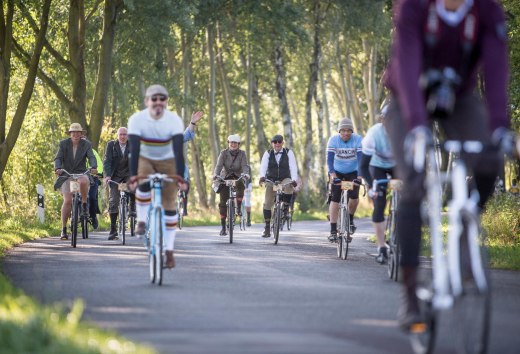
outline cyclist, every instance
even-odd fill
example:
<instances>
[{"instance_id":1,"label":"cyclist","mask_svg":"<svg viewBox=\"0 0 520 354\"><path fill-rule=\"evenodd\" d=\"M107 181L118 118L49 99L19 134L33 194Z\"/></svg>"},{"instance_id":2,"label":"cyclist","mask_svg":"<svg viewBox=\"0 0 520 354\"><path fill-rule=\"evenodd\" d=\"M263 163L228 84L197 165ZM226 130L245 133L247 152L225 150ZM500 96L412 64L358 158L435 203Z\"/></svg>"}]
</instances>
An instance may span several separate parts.
<instances>
[{"instance_id":1,"label":"cyclist","mask_svg":"<svg viewBox=\"0 0 520 354\"><path fill-rule=\"evenodd\" d=\"M147 108L132 115L129 120L128 131L128 137L130 145L129 165L130 179L130 188L135 189L139 175L143 176L155 173L172 174L183 176L185 167L183 151L183 137L184 125L180 117L167 109L168 95L166 88L160 85L152 85L146 90L144 102ZM162 201L165 211L165 218L166 230L165 241L166 269L175 267L174 249L175 229L178 219L176 208L177 183L165 183L163 187L163 196ZM145 235L147 216L151 200L151 188L149 183L141 183L136 191L137 235ZM178 187L185 190L186 184L181 182Z\"/></svg>"},{"instance_id":2,"label":"cyclist","mask_svg":"<svg viewBox=\"0 0 520 354\"><path fill-rule=\"evenodd\" d=\"M362 141L362 157L360 163L360 171L369 186L372 186L373 180L387 179L387 175L392 176L395 163L393 158L389 140L384 125L384 121L387 110L386 104L381 111L379 116L380 122L371 127L367 132ZM374 207L372 215L372 220L375 230L378 253L376 260L379 264L383 264L388 260L385 238L385 219L384 215L386 204L386 195L387 183L379 184L379 188L375 195L371 195L373 190L369 190L369 196L373 199Z\"/></svg>"},{"instance_id":3,"label":"cyclist","mask_svg":"<svg viewBox=\"0 0 520 354\"><path fill-rule=\"evenodd\" d=\"M227 136L228 148L221 151L218 158L213 174L213 180L217 182L218 176L222 177L225 179L238 179L241 174L248 174L247 159L245 151L239 149L240 145L240 137L235 134ZM222 228L220 232L221 237L227 235L226 228L227 208L226 203L229 198L229 188L218 183L218 188L216 192L220 194L219 210ZM238 213L240 214L242 200L244 195L244 191L245 187L243 183L239 183L236 185L237 199L237 205Z\"/></svg>"},{"instance_id":4,"label":"cyclist","mask_svg":"<svg viewBox=\"0 0 520 354\"><path fill-rule=\"evenodd\" d=\"M410 151L419 137L431 137L431 121L436 119L448 139L481 141L485 146L493 143L505 146L506 138L510 136L507 109L507 97L508 69L506 39L507 35L504 14L498 2L493 0L432 0L426 1L404 0L396 4L394 19L396 26L391 58L386 83L393 95L386 118L386 124L396 161L396 174L406 185L401 194L397 226L397 234L402 250L401 265L403 278L400 307L398 317L401 328L407 330L415 323L420 323L416 290L416 276L421 238L421 220L420 207L424 192L424 174L417 171L405 156L411 156ZM483 206L493 192L494 183L501 160L497 153L492 152L488 149L467 161L474 173L474 179L480 195L479 206ZM486 105L476 92L478 65L482 63Z\"/></svg>"},{"instance_id":5,"label":"cyclist","mask_svg":"<svg viewBox=\"0 0 520 354\"><path fill-rule=\"evenodd\" d=\"M97 163L97 175L91 175L90 178L92 179L89 190L88 199L88 205L90 220L93 228L95 231L98 227L98 223L97 214L101 213L99 206L98 197L98 191L100 183L100 180L103 176L103 169L104 171L103 163L97 151L93 148L92 150L96 159ZM82 138L88 140L86 133L84 130ZM87 162L87 168L90 168L88 161Z\"/></svg>"},{"instance_id":6,"label":"cyclist","mask_svg":"<svg viewBox=\"0 0 520 354\"><path fill-rule=\"evenodd\" d=\"M54 160L54 169L57 179L54 185L55 190L59 189L63 197L63 202L61 210L61 219L62 223L61 240L68 240L67 227L67 223L71 212L72 204L72 194L70 190L70 181L67 175L62 171L65 170L72 174L79 174L85 172L87 159L91 167L91 175L97 175L97 162L92 150L92 146L89 141L81 138L84 131L79 123L72 123L68 131L70 138L60 141L58 150ZM81 176L79 179L82 204L82 217L88 217L87 200L90 181L87 176Z\"/></svg>"},{"instance_id":7,"label":"cyclist","mask_svg":"<svg viewBox=\"0 0 520 354\"><path fill-rule=\"evenodd\" d=\"M284 211L286 214L295 187L297 186L298 172L296 160L293 151L287 148L283 148L284 140L282 135L275 135L271 140L271 145L272 149L266 151L263 155L261 162L259 183L264 184L267 178L274 182L287 183L292 182L283 187L282 201L284 202ZM263 212L265 224L265 228L262 237L266 238L270 237L270 223L272 212L272 208L275 200L276 192L273 192L272 185L268 185L265 189L265 195L263 207Z\"/></svg>"},{"instance_id":8,"label":"cyclist","mask_svg":"<svg viewBox=\"0 0 520 354\"><path fill-rule=\"evenodd\" d=\"M334 182L335 178L347 181L355 181L360 182L360 178L358 164L361 157L361 145L362 137L353 132L353 125L351 119L347 118L343 118L338 124L337 131L339 133L329 138L327 149L327 162L329 174L331 181L331 199L329 205L330 232L329 239L330 242L336 242L337 236L337 223L339 207L339 203L341 199L341 187ZM356 229L353 222L355 212L359 203L359 186L355 186L353 190L348 191L349 195L349 200L350 224L351 228L350 233L353 234Z\"/></svg>"},{"instance_id":9,"label":"cyclist","mask_svg":"<svg viewBox=\"0 0 520 354\"><path fill-rule=\"evenodd\" d=\"M104 183L109 185L110 194L109 199L110 230L108 239L113 240L117 239L117 220L119 211L120 193L116 184L108 182L111 180L118 183L124 183L128 182L130 176L129 165L129 156L128 129L125 127L120 127L117 132L117 139L109 141L106 146L104 160L104 168L105 172ZM130 202L130 209L129 213L135 214L135 195L129 192Z\"/></svg>"}]
</instances>

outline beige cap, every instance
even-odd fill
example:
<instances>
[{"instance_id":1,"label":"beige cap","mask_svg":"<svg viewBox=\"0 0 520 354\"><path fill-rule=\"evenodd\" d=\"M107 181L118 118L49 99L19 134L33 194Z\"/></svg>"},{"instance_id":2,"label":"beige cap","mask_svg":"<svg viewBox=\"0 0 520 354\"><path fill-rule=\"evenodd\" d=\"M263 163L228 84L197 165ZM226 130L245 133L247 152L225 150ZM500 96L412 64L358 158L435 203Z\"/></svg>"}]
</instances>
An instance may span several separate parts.
<instances>
[{"instance_id":1,"label":"beige cap","mask_svg":"<svg viewBox=\"0 0 520 354\"><path fill-rule=\"evenodd\" d=\"M352 121L348 118L343 118L338 124L338 129L337 127L338 132L343 129L349 129L353 131L354 130Z\"/></svg>"},{"instance_id":2,"label":"beige cap","mask_svg":"<svg viewBox=\"0 0 520 354\"><path fill-rule=\"evenodd\" d=\"M150 97L157 94L163 95L167 97L169 97L168 92L164 86L156 84L155 84L148 87L145 94L146 97Z\"/></svg>"},{"instance_id":3,"label":"beige cap","mask_svg":"<svg viewBox=\"0 0 520 354\"><path fill-rule=\"evenodd\" d=\"M240 137L238 135L234 134L233 135L229 135L228 138L228 143L231 142L235 142L240 143Z\"/></svg>"},{"instance_id":4,"label":"beige cap","mask_svg":"<svg viewBox=\"0 0 520 354\"><path fill-rule=\"evenodd\" d=\"M71 132L75 132L80 131L78 132L83 132L85 131L80 124L81 123L72 123L68 131L69 133Z\"/></svg>"}]
</instances>

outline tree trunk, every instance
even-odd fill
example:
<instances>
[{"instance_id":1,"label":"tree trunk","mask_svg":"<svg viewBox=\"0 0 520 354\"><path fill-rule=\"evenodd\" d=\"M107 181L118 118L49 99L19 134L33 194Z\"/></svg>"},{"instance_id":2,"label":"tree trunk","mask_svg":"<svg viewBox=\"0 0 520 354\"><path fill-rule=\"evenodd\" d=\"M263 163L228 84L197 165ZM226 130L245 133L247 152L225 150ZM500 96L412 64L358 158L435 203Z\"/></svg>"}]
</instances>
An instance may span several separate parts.
<instances>
[{"instance_id":1,"label":"tree trunk","mask_svg":"<svg viewBox=\"0 0 520 354\"><path fill-rule=\"evenodd\" d=\"M14 11L14 0L8 0L7 5L7 14L4 13L4 6L0 6L0 86L0 144L4 143L6 135L7 113L7 106L11 73L12 37L12 30Z\"/></svg>"},{"instance_id":2,"label":"tree trunk","mask_svg":"<svg viewBox=\"0 0 520 354\"><path fill-rule=\"evenodd\" d=\"M99 57L99 63L97 75L97 79L91 111L91 117L90 126L88 130L88 136L93 145L94 149L98 148L99 141L105 115L105 109L111 77L112 68L113 46L115 35L116 22L119 10L123 4L121 0L106 0L104 9L103 32L101 42L101 47Z\"/></svg>"},{"instance_id":3,"label":"tree trunk","mask_svg":"<svg viewBox=\"0 0 520 354\"><path fill-rule=\"evenodd\" d=\"M1 179L9 157L17 141L34 88L40 58L43 47L47 29L51 0L45 0L43 4L41 20L40 21L39 32L36 39L32 56L30 60L26 81L6 138L0 142L0 179ZM7 63L2 63L3 65L8 64L6 74L9 75L10 67L10 57ZM5 120L0 122L1 126L5 127ZM12 16L11 23L7 26L12 28ZM12 36L6 40L11 41ZM7 68L4 65L3 71ZM2 114L5 118L6 113ZM1 18L3 21L3 12ZM11 10L14 10L11 5ZM0 49L5 49L5 46Z\"/></svg>"},{"instance_id":4,"label":"tree trunk","mask_svg":"<svg viewBox=\"0 0 520 354\"><path fill-rule=\"evenodd\" d=\"M233 112L232 97L231 88L227 77L227 73L225 68L223 56L223 44L219 39L219 43L216 57L217 67L220 79L221 87L225 105L225 110L227 118L227 134L235 134L235 128L233 118ZM217 37L220 38L220 30Z\"/></svg>"},{"instance_id":5,"label":"tree trunk","mask_svg":"<svg viewBox=\"0 0 520 354\"><path fill-rule=\"evenodd\" d=\"M84 0L70 0L70 9L67 34L71 69L70 69L72 92L72 103L69 109L69 114L71 121L80 123L83 128L89 130L86 118L86 82L84 62L85 42L85 25Z\"/></svg>"},{"instance_id":6,"label":"tree trunk","mask_svg":"<svg viewBox=\"0 0 520 354\"><path fill-rule=\"evenodd\" d=\"M280 102L285 141L285 146L288 148L293 148L294 144L292 131L291 118L286 96L286 78L283 57L283 51L282 47L279 43L275 48L274 53L274 63L276 75L276 89Z\"/></svg>"},{"instance_id":7,"label":"tree trunk","mask_svg":"<svg viewBox=\"0 0 520 354\"><path fill-rule=\"evenodd\" d=\"M214 47L214 31L213 24L209 24L207 28L207 46L209 59L210 71L209 105L209 115L208 119L209 129L209 143L212 161L211 169L215 168L218 157L219 146L215 120L215 106L216 84L216 76ZM215 206L215 193L211 193L210 205Z\"/></svg>"},{"instance_id":8,"label":"tree trunk","mask_svg":"<svg viewBox=\"0 0 520 354\"><path fill-rule=\"evenodd\" d=\"M363 66L363 83L366 101L368 116L368 128L376 123L377 111L377 104L379 100L376 79L376 68L375 68L377 60L377 48L376 44L370 44L366 38L363 38L362 42L365 55L367 59Z\"/></svg>"},{"instance_id":9,"label":"tree trunk","mask_svg":"<svg viewBox=\"0 0 520 354\"><path fill-rule=\"evenodd\" d=\"M252 96L254 112L255 120L255 129L257 136L257 149L259 156L259 161L260 161L266 149L266 145L269 149L269 142L265 133L261 117L260 102L260 98L258 90L258 78L255 74L252 84Z\"/></svg>"}]
</instances>

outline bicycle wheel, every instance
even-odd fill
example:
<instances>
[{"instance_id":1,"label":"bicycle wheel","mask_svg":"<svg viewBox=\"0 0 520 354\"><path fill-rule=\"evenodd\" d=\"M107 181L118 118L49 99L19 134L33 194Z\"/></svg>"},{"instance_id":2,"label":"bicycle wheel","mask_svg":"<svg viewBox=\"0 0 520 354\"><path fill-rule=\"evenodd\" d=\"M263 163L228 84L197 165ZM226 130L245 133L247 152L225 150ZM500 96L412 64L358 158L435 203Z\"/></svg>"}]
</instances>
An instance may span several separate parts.
<instances>
[{"instance_id":1,"label":"bicycle wheel","mask_svg":"<svg viewBox=\"0 0 520 354\"><path fill-rule=\"evenodd\" d=\"M346 200L345 207L342 208L343 218L344 222L343 222L345 229L344 229L342 234L341 235L343 239L342 244L342 248L341 259L346 260L348 255L349 245L351 237L350 230L350 217L348 209L348 198L346 198Z\"/></svg>"},{"instance_id":2,"label":"bicycle wheel","mask_svg":"<svg viewBox=\"0 0 520 354\"><path fill-rule=\"evenodd\" d=\"M282 218L282 210L281 205L282 204L278 203L275 205L274 212L273 230L274 242L275 246L278 242L279 238L279 234L281 226Z\"/></svg>"},{"instance_id":3,"label":"bicycle wheel","mask_svg":"<svg viewBox=\"0 0 520 354\"><path fill-rule=\"evenodd\" d=\"M156 228L157 223L155 219L155 213L149 212L149 228L147 233L145 237L147 241L146 244L148 248L149 264L149 271L150 279L151 283L155 283L157 276L157 266L156 262L157 260L155 255L156 249L155 245L156 243L156 239L158 236L158 232Z\"/></svg>"},{"instance_id":4,"label":"bicycle wheel","mask_svg":"<svg viewBox=\"0 0 520 354\"><path fill-rule=\"evenodd\" d=\"M234 200L229 198L228 203L228 223L229 243L233 243L233 235L234 225L235 211Z\"/></svg>"},{"instance_id":5,"label":"bicycle wheel","mask_svg":"<svg viewBox=\"0 0 520 354\"><path fill-rule=\"evenodd\" d=\"M122 244L125 245L126 241L126 234L127 214L128 216L127 207L127 202L126 197L124 197L120 200L119 217L120 215L119 229L119 233L122 239Z\"/></svg>"},{"instance_id":6,"label":"bicycle wheel","mask_svg":"<svg viewBox=\"0 0 520 354\"><path fill-rule=\"evenodd\" d=\"M337 256L338 258L342 258L343 248L343 236L342 236L344 233L346 228L345 223L346 222L345 218L346 212L345 214L345 209L341 203L340 202L340 207L338 225L339 226L337 239L336 244L337 242Z\"/></svg>"},{"instance_id":7,"label":"bicycle wheel","mask_svg":"<svg viewBox=\"0 0 520 354\"><path fill-rule=\"evenodd\" d=\"M286 221L287 226L287 230L290 231L292 227L292 216L293 212L291 211L288 212L288 217Z\"/></svg>"},{"instance_id":8,"label":"bicycle wheel","mask_svg":"<svg viewBox=\"0 0 520 354\"><path fill-rule=\"evenodd\" d=\"M478 232L479 228L476 219L467 219L463 221L463 231L460 241L459 256L462 291L460 295L455 297L454 308L454 312L459 332L459 344L461 352L479 354L487 352L489 333L491 302L489 280L486 268L486 253L485 249L479 240ZM469 237L473 237L474 244L470 245ZM470 253L470 247L474 247L473 252ZM478 259L471 259L476 256Z\"/></svg>"},{"instance_id":9,"label":"bicycle wheel","mask_svg":"<svg viewBox=\"0 0 520 354\"><path fill-rule=\"evenodd\" d=\"M155 246L154 244L155 249L154 256L155 254L156 277L156 281L158 285L162 285L163 275L163 222L162 213L161 209L157 209L155 219L156 226L157 235L156 233Z\"/></svg>"},{"instance_id":10,"label":"bicycle wheel","mask_svg":"<svg viewBox=\"0 0 520 354\"><path fill-rule=\"evenodd\" d=\"M129 222L130 234L131 236L135 236L136 218L135 211L135 209L130 217L130 213L128 214L129 216ZM130 203L130 199L128 198L127 197L127 202ZM128 210L130 210L130 205L128 205Z\"/></svg>"},{"instance_id":11,"label":"bicycle wheel","mask_svg":"<svg viewBox=\"0 0 520 354\"><path fill-rule=\"evenodd\" d=\"M181 197L179 197L177 202L178 220L178 228L181 229L182 229L183 224L184 208L183 198Z\"/></svg>"},{"instance_id":12,"label":"bicycle wheel","mask_svg":"<svg viewBox=\"0 0 520 354\"><path fill-rule=\"evenodd\" d=\"M436 314L433 308L431 300L431 291L424 289L418 289L419 309L422 320L423 318L423 323L415 325L410 329L409 336L412 349L417 354L428 354L433 352L434 345L436 334Z\"/></svg>"},{"instance_id":13,"label":"bicycle wheel","mask_svg":"<svg viewBox=\"0 0 520 354\"><path fill-rule=\"evenodd\" d=\"M75 195L74 195L72 204L71 225L71 244L75 249L77 242L77 238L78 230L80 206L79 196Z\"/></svg>"},{"instance_id":14,"label":"bicycle wheel","mask_svg":"<svg viewBox=\"0 0 520 354\"><path fill-rule=\"evenodd\" d=\"M398 246L396 242L395 227L396 215L392 210L387 217L387 221L385 233L385 237L388 241L389 246L388 273L389 278L397 282L398 277L399 257L399 253Z\"/></svg>"},{"instance_id":15,"label":"bicycle wheel","mask_svg":"<svg viewBox=\"0 0 520 354\"><path fill-rule=\"evenodd\" d=\"M89 218L86 216L81 216L80 219L81 220L82 236L83 239L88 239L88 232Z\"/></svg>"}]
</instances>

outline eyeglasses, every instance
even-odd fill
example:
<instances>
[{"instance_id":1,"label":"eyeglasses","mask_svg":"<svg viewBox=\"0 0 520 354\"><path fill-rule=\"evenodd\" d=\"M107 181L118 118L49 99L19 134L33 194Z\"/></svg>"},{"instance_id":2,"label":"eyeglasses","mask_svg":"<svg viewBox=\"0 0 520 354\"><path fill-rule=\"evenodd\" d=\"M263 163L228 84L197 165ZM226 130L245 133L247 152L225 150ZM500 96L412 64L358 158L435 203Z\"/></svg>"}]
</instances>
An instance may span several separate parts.
<instances>
[{"instance_id":1,"label":"eyeglasses","mask_svg":"<svg viewBox=\"0 0 520 354\"><path fill-rule=\"evenodd\" d=\"M155 102L158 100L161 100L159 101L163 102L167 100L167 97L163 95L159 95L161 96L152 96L151 99L154 103Z\"/></svg>"},{"instance_id":2,"label":"eyeglasses","mask_svg":"<svg viewBox=\"0 0 520 354\"><path fill-rule=\"evenodd\" d=\"M230 141L227 143L232 144L239 144L239 142L234 141Z\"/></svg>"},{"instance_id":3,"label":"eyeglasses","mask_svg":"<svg viewBox=\"0 0 520 354\"><path fill-rule=\"evenodd\" d=\"M274 140L270 142L273 142L271 143L280 144L284 142L281 140Z\"/></svg>"}]
</instances>

